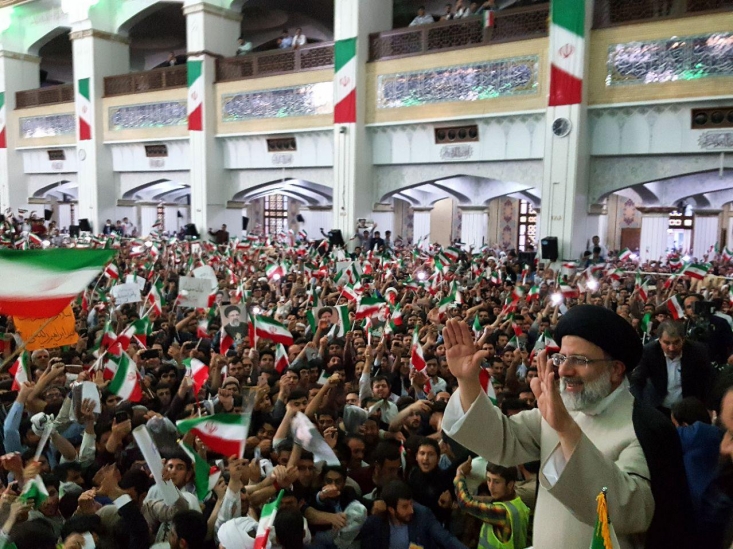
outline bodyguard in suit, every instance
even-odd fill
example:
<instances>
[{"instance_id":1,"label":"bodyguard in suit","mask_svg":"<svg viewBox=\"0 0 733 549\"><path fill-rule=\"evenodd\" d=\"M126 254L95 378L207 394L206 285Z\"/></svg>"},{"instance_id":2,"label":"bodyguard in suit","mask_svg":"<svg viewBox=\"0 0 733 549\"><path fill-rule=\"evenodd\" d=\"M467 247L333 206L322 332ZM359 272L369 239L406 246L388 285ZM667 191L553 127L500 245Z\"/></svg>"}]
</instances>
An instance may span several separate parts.
<instances>
[{"instance_id":1,"label":"bodyguard in suit","mask_svg":"<svg viewBox=\"0 0 733 549\"><path fill-rule=\"evenodd\" d=\"M708 349L704 344L685 339L685 328L683 323L669 320L660 324L657 331L658 339L645 345L641 359L631 376L631 391L635 398L661 410L667 415L674 404L687 397L695 397L705 402L712 380L713 370L709 360Z\"/></svg>"}]
</instances>

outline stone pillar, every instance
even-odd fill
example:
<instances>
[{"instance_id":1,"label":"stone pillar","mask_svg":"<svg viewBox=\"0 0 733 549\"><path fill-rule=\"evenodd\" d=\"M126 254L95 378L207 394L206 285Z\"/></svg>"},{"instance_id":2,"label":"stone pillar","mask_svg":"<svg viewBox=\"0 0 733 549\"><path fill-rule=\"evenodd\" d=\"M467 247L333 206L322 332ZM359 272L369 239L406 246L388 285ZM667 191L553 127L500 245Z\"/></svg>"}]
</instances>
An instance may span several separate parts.
<instances>
[{"instance_id":1,"label":"stone pillar","mask_svg":"<svg viewBox=\"0 0 733 549\"><path fill-rule=\"evenodd\" d=\"M551 63L554 51L567 50L569 54L564 56L568 64L572 64L574 56L583 56L577 61L583 68L581 77L583 81L582 100L577 104L548 107L546 111L546 130L544 160L544 175L541 193L543 213L539 234L540 239L549 236L558 237L559 258L577 258L585 248L586 240L592 236L585 232L588 203L589 160L590 156L588 123L587 125L588 68L593 4L592 0L585 0L585 28L583 48L575 48L566 42L566 37L561 33L550 36L550 50L547 63Z\"/></svg>"},{"instance_id":2,"label":"stone pillar","mask_svg":"<svg viewBox=\"0 0 733 549\"><path fill-rule=\"evenodd\" d=\"M694 209L694 216L693 243L692 251L692 255L700 260L714 247L716 243L720 243L720 215L723 210L713 209ZM712 259L712 254L709 258Z\"/></svg>"},{"instance_id":3,"label":"stone pillar","mask_svg":"<svg viewBox=\"0 0 733 549\"><path fill-rule=\"evenodd\" d=\"M431 206L427 207L413 207L413 243L415 244L422 239L428 242L432 242L431 233L431 213L434 207Z\"/></svg>"},{"instance_id":4,"label":"stone pillar","mask_svg":"<svg viewBox=\"0 0 733 549\"><path fill-rule=\"evenodd\" d=\"M462 213L461 230L461 242L467 247L472 247L476 250L480 248L485 244L488 230L488 213L485 206L458 206Z\"/></svg>"},{"instance_id":5,"label":"stone pillar","mask_svg":"<svg viewBox=\"0 0 733 549\"><path fill-rule=\"evenodd\" d=\"M657 261L666 256L668 243L669 215L675 209L666 207L636 207L642 214L640 249L639 253L641 261Z\"/></svg>"},{"instance_id":6,"label":"stone pillar","mask_svg":"<svg viewBox=\"0 0 733 549\"><path fill-rule=\"evenodd\" d=\"M75 104L77 116L78 204L77 220L87 218L94 232L99 232L106 219L115 219L117 194L113 170L111 150L104 145L104 111L102 101L104 94L104 77L129 73L129 51L127 38L92 28L90 20L86 19L75 23L70 34L73 56L75 91Z\"/></svg>"},{"instance_id":7,"label":"stone pillar","mask_svg":"<svg viewBox=\"0 0 733 549\"><path fill-rule=\"evenodd\" d=\"M36 56L17 53L3 49L0 53L0 86L3 108L0 112L0 132L2 132L0 139L0 213L10 208L16 209L28 203L28 192L23 164L23 155L15 149L19 146L20 134L16 126L8 127L7 122L15 108L15 92L34 89L40 87L39 65L41 60Z\"/></svg>"},{"instance_id":8,"label":"stone pillar","mask_svg":"<svg viewBox=\"0 0 733 549\"><path fill-rule=\"evenodd\" d=\"M217 0L185 0L183 10L186 17L188 57L189 107L189 132L191 163L190 177L191 195L191 222L197 226L201 233L227 222L225 206L229 196L228 174L224 168L223 153L215 137L217 130L216 61L215 55L231 56L240 32L241 14L219 7L221 2Z\"/></svg>"},{"instance_id":9,"label":"stone pillar","mask_svg":"<svg viewBox=\"0 0 733 549\"><path fill-rule=\"evenodd\" d=\"M373 192L374 186L371 145L365 126L366 113L367 65L369 49L369 34L391 29L393 0L340 0L335 2L334 37L336 41L334 87L334 188L333 192L334 214L333 226L346 234L353 233L358 218L368 216L376 199Z\"/></svg>"},{"instance_id":10,"label":"stone pillar","mask_svg":"<svg viewBox=\"0 0 733 549\"><path fill-rule=\"evenodd\" d=\"M300 228L304 229L307 233L309 240L318 240L322 238L321 229L326 233L332 229L333 217L333 208L330 206L316 206L300 207L300 214L305 218ZM344 240L348 242L355 232L353 230L349 233L343 233Z\"/></svg>"}]
</instances>

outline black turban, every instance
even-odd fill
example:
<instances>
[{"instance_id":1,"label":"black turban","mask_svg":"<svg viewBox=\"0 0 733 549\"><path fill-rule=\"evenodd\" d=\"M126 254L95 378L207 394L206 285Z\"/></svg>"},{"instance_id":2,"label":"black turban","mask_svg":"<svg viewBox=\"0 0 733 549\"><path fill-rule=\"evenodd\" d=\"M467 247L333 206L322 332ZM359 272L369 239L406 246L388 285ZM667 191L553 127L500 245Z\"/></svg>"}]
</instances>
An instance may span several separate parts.
<instances>
[{"instance_id":1,"label":"black turban","mask_svg":"<svg viewBox=\"0 0 733 549\"><path fill-rule=\"evenodd\" d=\"M643 349L639 336L628 322L612 311L604 307L589 305L580 305L571 308L567 313L560 318L555 331L555 339L560 346L563 336L576 336L586 340L598 346L614 359L623 362L626 366L627 376L640 361Z\"/></svg>"}]
</instances>

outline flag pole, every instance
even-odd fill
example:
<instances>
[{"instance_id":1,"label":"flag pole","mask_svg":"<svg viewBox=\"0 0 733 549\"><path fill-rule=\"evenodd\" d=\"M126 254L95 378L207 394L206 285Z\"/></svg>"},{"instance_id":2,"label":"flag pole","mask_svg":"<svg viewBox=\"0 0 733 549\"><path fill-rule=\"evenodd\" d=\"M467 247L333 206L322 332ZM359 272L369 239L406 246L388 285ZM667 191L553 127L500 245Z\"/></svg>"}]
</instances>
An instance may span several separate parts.
<instances>
[{"instance_id":1,"label":"flag pole","mask_svg":"<svg viewBox=\"0 0 733 549\"><path fill-rule=\"evenodd\" d=\"M2 372L8 365L12 364L20 353L24 351L28 343L31 341L43 331L58 315L48 318L32 335L28 340L24 340L23 342L0 366L0 372Z\"/></svg>"}]
</instances>

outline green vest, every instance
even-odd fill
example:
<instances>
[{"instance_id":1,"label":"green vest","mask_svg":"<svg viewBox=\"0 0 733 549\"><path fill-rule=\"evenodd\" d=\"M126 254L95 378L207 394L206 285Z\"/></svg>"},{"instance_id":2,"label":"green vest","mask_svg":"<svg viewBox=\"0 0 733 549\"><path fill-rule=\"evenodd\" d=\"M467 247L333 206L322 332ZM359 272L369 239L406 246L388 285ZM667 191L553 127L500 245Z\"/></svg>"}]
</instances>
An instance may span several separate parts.
<instances>
[{"instance_id":1,"label":"green vest","mask_svg":"<svg viewBox=\"0 0 733 549\"><path fill-rule=\"evenodd\" d=\"M518 496L514 499L507 502L494 502L493 505L501 506L505 508L507 512L511 527L511 535L508 541L503 542L496 536L493 525L484 522L481 531L478 549L525 549L527 542L527 533L529 522L530 510L522 501Z\"/></svg>"}]
</instances>

